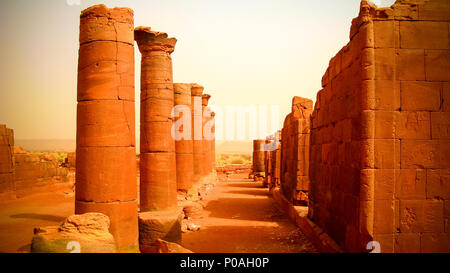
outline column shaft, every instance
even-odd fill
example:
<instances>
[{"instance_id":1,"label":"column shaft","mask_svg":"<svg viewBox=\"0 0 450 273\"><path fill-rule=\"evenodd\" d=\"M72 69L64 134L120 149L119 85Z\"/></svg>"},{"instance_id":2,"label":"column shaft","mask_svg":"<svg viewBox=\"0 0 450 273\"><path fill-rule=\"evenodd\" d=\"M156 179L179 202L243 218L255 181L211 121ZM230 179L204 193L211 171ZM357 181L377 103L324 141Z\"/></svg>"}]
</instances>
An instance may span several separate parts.
<instances>
[{"instance_id":1,"label":"column shaft","mask_svg":"<svg viewBox=\"0 0 450 273\"><path fill-rule=\"evenodd\" d=\"M197 84L192 84L191 88L192 122L193 144L194 171L194 183L199 182L204 172L203 169L203 143L202 138L203 134L202 130L203 126L203 122L202 99L202 94L204 89L205 88Z\"/></svg>"},{"instance_id":2,"label":"column shaft","mask_svg":"<svg viewBox=\"0 0 450 273\"><path fill-rule=\"evenodd\" d=\"M175 107L184 107L179 109L175 109L176 116L175 121L176 123L180 122L182 124L178 129L177 125L175 128L176 142L175 140L176 161L177 191L187 192L190 188L192 186L194 173L193 142L192 135L191 93L191 85L189 84L176 83L174 85ZM186 129L185 124L190 127ZM185 111L189 109L189 113ZM189 117L184 115L189 114ZM190 122L187 125L186 122Z\"/></svg>"},{"instance_id":3,"label":"column shaft","mask_svg":"<svg viewBox=\"0 0 450 273\"><path fill-rule=\"evenodd\" d=\"M166 33L151 31L150 28L138 27L135 31L135 37L142 55L141 72L141 130L140 187L140 206L141 212L150 211L156 211L176 208L177 204L176 191L176 167L175 142L171 134L173 122L171 112L174 105L174 98L172 68L172 60L170 55L173 51L176 43L176 39L168 37Z\"/></svg>"},{"instance_id":4,"label":"column shaft","mask_svg":"<svg viewBox=\"0 0 450 273\"><path fill-rule=\"evenodd\" d=\"M89 212L100 212L109 216L111 223L111 232L115 238L118 250L123 251L136 249L138 238L136 172L134 82L134 51L133 30L134 26L133 11L127 8L119 8L109 9L103 5L97 5L83 11L80 17L80 40L78 74L78 83L76 173L76 198L75 211L77 215Z\"/></svg>"}]
</instances>

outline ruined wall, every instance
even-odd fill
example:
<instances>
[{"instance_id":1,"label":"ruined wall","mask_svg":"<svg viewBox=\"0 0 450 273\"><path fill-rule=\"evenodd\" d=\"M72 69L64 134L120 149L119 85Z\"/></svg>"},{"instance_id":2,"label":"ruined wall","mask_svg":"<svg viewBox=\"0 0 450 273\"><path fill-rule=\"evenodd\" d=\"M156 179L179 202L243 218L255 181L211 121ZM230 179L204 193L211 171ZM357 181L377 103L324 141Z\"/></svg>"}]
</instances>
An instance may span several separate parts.
<instances>
[{"instance_id":1,"label":"ruined wall","mask_svg":"<svg viewBox=\"0 0 450 273\"><path fill-rule=\"evenodd\" d=\"M46 153L29 153L23 147L14 146L14 134L13 130L8 128L4 125L0 125L0 194L2 198L9 199L19 198L33 194L60 189L71 189L74 182L73 176L69 174L69 169L65 167L59 162L54 154Z\"/></svg>"},{"instance_id":2,"label":"ruined wall","mask_svg":"<svg viewBox=\"0 0 450 273\"><path fill-rule=\"evenodd\" d=\"M67 153L67 158L66 158L64 163L65 167L70 168L75 168L76 166L76 152L71 152Z\"/></svg>"},{"instance_id":3,"label":"ruined wall","mask_svg":"<svg viewBox=\"0 0 450 273\"><path fill-rule=\"evenodd\" d=\"M330 61L330 65L323 79L323 88L318 94L312 121L311 142L311 162L310 166L311 186L309 217L341 246L350 251L363 251L370 240L380 241L382 252L429 252L450 251L449 220L449 173L450 161L448 89L450 64L449 37L450 3L445 0L415 1L398 1L393 7L379 9L363 0L360 15L352 22L351 41Z\"/></svg>"},{"instance_id":4,"label":"ruined wall","mask_svg":"<svg viewBox=\"0 0 450 273\"><path fill-rule=\"evenodd\" d=\"M292 112L286 117L282 131L281 167L280 183L282 191L286 198L296 204L304 204L308 202L309 180L309 160L310 128L310 118L312 111L313 103L311 100L299 97L294 97L292 103Z\"/></svg>"},{"instance_id":5,"label":"ruined wall","mask_svg":"<svg viewBox=\"0 0 450 273\"><path fill-rule=\"evenodd\" d=\"M36 193L54 190L59 187L64 188L72 188L74 181L73 175L69 175L69 169L62 166L62 162L58 161L55 155L46 153L30 153L21 147L16 146L14 149L14 185L15 197L19 198Z\"/></svg>"},{"instance_id":6,"label":"ruined wall","mask_svg":"<svg viewBox=\"0 0 450 273\"><path fill-rule=\"evenodd\" d=\"M0 127L0 194L4 193L11 196L15 189L14 180L14 156L13 152L14 142L14 133L12 129L6 128L6 125L1 124Z\"/></svg>"}]
</instances>

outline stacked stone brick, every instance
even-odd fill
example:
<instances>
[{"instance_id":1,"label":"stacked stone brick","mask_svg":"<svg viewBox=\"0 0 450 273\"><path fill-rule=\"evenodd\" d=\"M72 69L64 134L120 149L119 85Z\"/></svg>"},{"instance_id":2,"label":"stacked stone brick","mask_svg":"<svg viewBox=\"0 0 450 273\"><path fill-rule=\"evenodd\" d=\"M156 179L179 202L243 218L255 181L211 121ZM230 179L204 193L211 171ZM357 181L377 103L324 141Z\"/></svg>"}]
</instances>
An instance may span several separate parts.
<instances>
[{"instance_id":1,"label":"stacked stone brick","mask_svg":"<svg viewBox=\"0 0 450 273\"><path fill-rule=\"evenodd\" d=\"M14 134L13 130L6 127L6 125L0 124L0 194L14 195L15 188L14 177Z\"/></svg>"},{"instance_id":2,"label":"stacked stone brick","mask_svg":"<svg viewBox=\"0 0 450 273\"><path fill-rule=\"evenodd\" d=\"M286 198L295 204L305 204L308 202L309 180L310 124L310 118L312 111L313 103L311 100L299 97L294 97L292 103L292 112L286 117L282 131L281 167L280 183L282 191Z\"/></svg>"},{"instance_id":3,"label":"stacked stone brick","mask_svg":"<svg viewBox=\"0 0 450 273\"><path fill-rule=\"evenodd\" d=\"M309 217L347 251L365 251L368 241L380 242L382 252L450 252L449 197L450 137L448 130L450 123L449 105L450 97L450 45L449 36L450 2L443 0L420 1L400 0L390 8L378 8L366 1L362 1L360 15L353 22L350 36L351 40L330 62L330 66L323 78L323 89L318 93L312 121L311 142L311 188Z\"/></svg>"},{"instance_id":4,"label":"stacked stone brick","mask_svg":"<svg viewBox=\"0 0 450 273\"><path fill-rule=\"evenodd\" d=\"M134 117L135 113L134 88L134 26L133 11L127 8L119 8L109 9L103 5L97 5L84 10L80 17L80 42L78 72L77 138L76 165L76 201L75 210L78 215L89 212L99 212L108 215L111 221L111 232L115 239L119 252L137 249L137 211L135 129Z\"/></svg>"}]
</instances>

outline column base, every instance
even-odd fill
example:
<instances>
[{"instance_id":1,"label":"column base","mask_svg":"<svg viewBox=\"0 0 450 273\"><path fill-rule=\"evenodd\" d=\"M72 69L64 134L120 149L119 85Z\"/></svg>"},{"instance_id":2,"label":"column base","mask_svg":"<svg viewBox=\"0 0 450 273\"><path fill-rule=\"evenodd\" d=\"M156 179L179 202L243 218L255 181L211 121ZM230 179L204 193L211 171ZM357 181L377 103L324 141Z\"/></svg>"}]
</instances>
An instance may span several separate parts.
<instances>
[{"instance_id":1,"label":"column base","mask_svg":"<svg viewBox=\"0 0 450 273\"><path fill-rule=\"evenodd\" d=\"M171 210L147 212L143 212L139 213L139 245L141 253L156 253L158 250L158 239L178 244L181 243L182 236L181 225L183 215L182 211L175 209L176 210Z\"/></svg>"}]
</instances>

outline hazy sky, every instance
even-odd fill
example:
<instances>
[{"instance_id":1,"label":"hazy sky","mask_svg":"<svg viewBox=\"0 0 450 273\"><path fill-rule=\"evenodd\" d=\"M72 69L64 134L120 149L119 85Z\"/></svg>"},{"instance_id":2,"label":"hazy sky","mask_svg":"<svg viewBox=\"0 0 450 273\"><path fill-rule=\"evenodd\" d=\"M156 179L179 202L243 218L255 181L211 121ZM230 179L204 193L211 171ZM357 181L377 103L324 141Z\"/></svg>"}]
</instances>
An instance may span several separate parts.
<instances>
[{"instance_id":1,"label":"hazy sky","mask_svg":"<svg viewBox=\"0 0 450 273\"><path fill-rule=\"evenodd\" d=\"M174 67L174 82L197 82L206 87L206 92L212 95L211 103L219 106L261 104L280 105L280 128L285 115L290 112L291 99L294 95L315 99L323 75L331 58L348 42L351 20L358 15L360 0L146 0L94 1L80 0L81 5L70 5L78 0L0 0L0 122L15 130L15 138L20 139L74 139L76 131L76 99L79 17L81 10L95 4L103 3L109 7L124 6L134 9L136 26L142 25L151 26L154 30L167 32L170 36L178 39L175 51L172 55ZM140 55L136 47L136 98L139 99ZM392 0L381 0L385 5L392 4ZM140 110L137 104L136 113Z\"/></svg>"}]
</instances>

